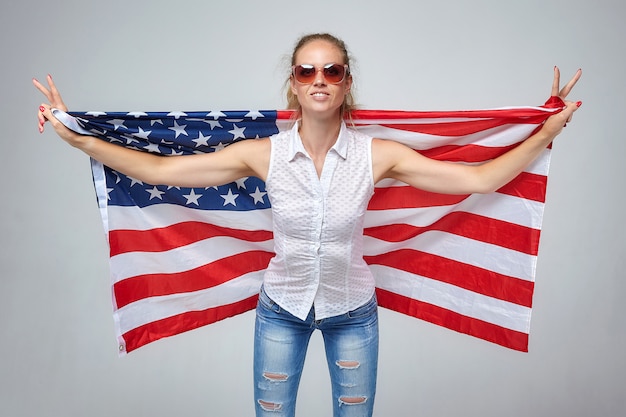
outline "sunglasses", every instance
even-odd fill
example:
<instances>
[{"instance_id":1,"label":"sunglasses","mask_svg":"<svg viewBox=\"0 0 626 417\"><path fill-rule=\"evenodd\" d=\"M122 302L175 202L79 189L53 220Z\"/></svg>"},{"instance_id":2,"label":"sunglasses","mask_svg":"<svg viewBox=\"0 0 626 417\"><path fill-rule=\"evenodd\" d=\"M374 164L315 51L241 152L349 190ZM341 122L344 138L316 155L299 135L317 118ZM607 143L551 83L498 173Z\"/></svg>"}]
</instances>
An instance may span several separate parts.
<instances>
[{"instance_id":1,"label":"sunglasses","mask_svg":"<svg viewBox=\"0 0 626 417\"><path fill-rule=\"evenodd\" d=\"M341 83L349 72L349 67L345 64L328 63L321 68L316 68L314 65L308 64L293 65L292 70L292 74L296 81L303 84L310 84L314 82L318 71L322 71L325 79L328 83L335 84Z\"/></svg>"}]
</instances>

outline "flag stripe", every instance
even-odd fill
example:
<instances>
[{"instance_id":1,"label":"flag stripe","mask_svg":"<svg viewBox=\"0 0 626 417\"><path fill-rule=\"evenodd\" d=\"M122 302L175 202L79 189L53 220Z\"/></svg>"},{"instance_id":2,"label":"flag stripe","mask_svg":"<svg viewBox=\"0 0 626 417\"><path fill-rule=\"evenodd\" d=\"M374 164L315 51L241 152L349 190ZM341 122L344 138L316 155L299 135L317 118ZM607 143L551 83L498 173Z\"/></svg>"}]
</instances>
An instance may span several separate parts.
<instances>
[{"instance_id":1,"label":"flag stripe","mask_svg":"<svg viewBox=\"0 0 626 417\"><path fill-rule=\"evenodd\" d=\"M122 335L123 345L127 354L147 344L163 338L168 337L207 325L245 312L254 308L258 299L258 295L254 295L244 300L200 311L190 311L144 324L126 332Z\"/></svg>"},{"instance_id":2,"label":"flag stripe","mask_svg":"<svg viewBox=\"0 0 626 417\"><path fill-rule=\"evenodd\" d=\"M255 242L248 242L229 237L216 237L211 239L198 241L185 246L161 252L132 252L120 254L110 258L110 263L113 270L117 271L114 277L114 283L135 276L153 274L175 274L198 268L206 264L210 264L224 258L251 251L273 252L273 241Z\"/></svg>"},{"instance_id":3,"label":"flag stripe","mask_svg":"<svg viewBox=\"0 0 626 417\"><path fill-rule=\"evenodd\" d=\"M395 311L462 333L468 334L518 351L527 352L529 336L527 333L513 330L456 313L441 307L426 303L417 299L402 296L378 287L376 292L380 307L390 308Z\"/></svg>"},{"instance_id":4,"label":"flag stripe","mask_svg":"<svg viewBox=\"0 0 626 417\"><path fill-rule=\"evenodd\" d=\"M449 233L437 231L430 231L400 242L387 242L365 236L364 248L365 256L374 256L391 252L402 249L411 249L454 260L458 262L478 267L491 272L528 281L533 281L536 268L536 256L494 245L489 244ZM434 258L428 261L435 261L439 258ZM442 274L447 273L443 269Z\"/></svg>"},{"instance_id":5,"label":"flag stripe","mask_svg":"<svg viewBox=\"0 0 626 417\"><path fill-rule=\"evenodd\" d=\"M119 334L126 333L134 328L142 326L152 322L179 315L189 311L202 311L218 307L222 305L237 302L258 294L263 275L263 271L255 271L241 276L219 285L198 291L160 296L154 296L142 299L115 310L114 315Z\"/></svg>"},{"instance_id":6,"label":"flag stripe","mask_svg":"<svg viewBox=\"0 0 626 417\"><path fill-rule=\"evenodd\" d=\"M383 210L369 211L366 215L365 227L374 227L383 225L400 223L413 225L419 227L425 226L436 221L450 212L457 211L471 213L536 229L541 229L540 215L543 211L544 203L524 199L522 206L519 199L513 196L497 193L481 195L473 195L465 199L461 203L450 206L438 206L418 208L406 208L402 209L390 208Z\"/></svg>"},{"instance_id":7,"label":"flag stripe","mask_svg":"<svg viewBox=\"0 0 626 417\"><path fill-rule=\"evenodd\" d=\"M400 242L412 238L429 231L437 230L461 236L533 255L537 255L540 235L540 231L513 223L508 223L491 218L470 213L456 211L445 215L438 220L426 226L416 226L404 224L393 224L368 228L364 230L364 235L387 241Z\"/></svg>"},{"instance_id":8,"label":"flag stripe","mask_svg":"<svg viewBox=\"0 0 626 417\"><path fill-rule=\"evenodd\" d=\"M532 307L532 294L535 283L490 271L443 257L414 250L403 249L376 256L365 256L366 262L371 265L382 265L449 284L478 293L528 307Z\"/></svg>"},{"instance_id":9,"label":"flag stripe","mask_svg":"<svg viewBox=\"0 0 626 417\"><path fill-rule=\"evenodd\" d=\"M273 256L274 252L254 251L249 251L230 256L224 256L218 260L187 271L166 274L158 273L138 275L114 283L114 288L118 309L133 302L150 297L197 291L219 285L237 277L251 272L264 270Z\"/></svg>"},{"instance_id":10,"label":"flag stripe","mask_svg":"<svg viewBox=\"0 0 626 417\"><path fill-rule=\"evenodd\" d=\"M379 279L376 286L402 296L407 296L451 311L466 316L470 316L489 323L517 331L528 332L529 327L528 322L531 312L530 308L454 286L450 284L380 265L372 265L372 269Z\"/></svg>"},{"instance_id":11,"label":"flag stripe","mask_svg":"<svg viewBox=\"0 0 626 417\"><path fill-rule=\"evenodd\" d=\"M110 255L115 256L122 253L137 251L154 252L166 251L190 244L194 242L219 236L229 236L238 239L251 242L257 242L271 240L273 236L271 232L264 230L249 231L214 225L196 221L187 221L169 226L140 231L134 230L113 230L109 233L110 243Z\"/></svg>"}]
</instances>

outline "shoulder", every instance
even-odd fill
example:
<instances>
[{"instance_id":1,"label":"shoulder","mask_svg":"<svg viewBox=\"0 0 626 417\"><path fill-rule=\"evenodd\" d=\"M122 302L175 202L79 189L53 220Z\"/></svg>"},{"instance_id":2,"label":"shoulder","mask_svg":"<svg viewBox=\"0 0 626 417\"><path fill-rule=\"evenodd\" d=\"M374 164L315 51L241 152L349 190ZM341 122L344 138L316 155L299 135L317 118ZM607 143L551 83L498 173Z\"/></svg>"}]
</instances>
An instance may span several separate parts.
<instances>
[{"instance_id":1,"label":"shoulder","mask_svg":"<svg viewBox=\"0 0 626 417\"><path fill-rule=\"evenodd\" d=\"M386 153L394 153L405 150L409 150L409 148L399 142L392 140L376 138L372 138L372 149L373 153L385 154Z\"/></svg>"}]
</instances>

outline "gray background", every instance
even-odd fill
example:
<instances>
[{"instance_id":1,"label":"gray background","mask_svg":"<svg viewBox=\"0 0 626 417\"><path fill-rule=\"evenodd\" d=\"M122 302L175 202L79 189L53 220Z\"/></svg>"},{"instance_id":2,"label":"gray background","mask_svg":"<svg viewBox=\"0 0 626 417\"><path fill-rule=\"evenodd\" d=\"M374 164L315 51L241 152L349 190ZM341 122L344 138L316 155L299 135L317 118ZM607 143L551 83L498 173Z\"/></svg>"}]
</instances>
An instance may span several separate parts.
<instances>
[{"instance_id":1,"label":"gray background","mask_svg":"<svg viewBox=\"0 0 626 417\"><path fill-rule=\"evenodd\" d=\"M196 331L157 342L119 359L113 331L106 245L91 183L88 158L60 141L49 129L43 136L37 133L36 110L42 99L31 85L31 76L42 80L52 72L70 108L76 110L182 110L283 108L284 59L301 33L329 30L346 40L355 58L357 99L363 108L422 110L474 108L541 104L549 95L553 65L559 65L567 79L581 66L585 73L571 98L584 100L583 107L555 143L538 268L529 354L515 352L386 310L381 311L380 379L376 408L377 416L624 416L626 321L623 311L624 259L623 181L626 175L624 129L624 5L623 1L396 1L188 1L35 1L4 2L0 9L2 128L0 216L0 416L252 416L253 410L251 373L253 316L251 312ZM310 348L299 397L300 417L330 415L329 384L320 336L316 334Z\"/></svg>"}]
</instances>

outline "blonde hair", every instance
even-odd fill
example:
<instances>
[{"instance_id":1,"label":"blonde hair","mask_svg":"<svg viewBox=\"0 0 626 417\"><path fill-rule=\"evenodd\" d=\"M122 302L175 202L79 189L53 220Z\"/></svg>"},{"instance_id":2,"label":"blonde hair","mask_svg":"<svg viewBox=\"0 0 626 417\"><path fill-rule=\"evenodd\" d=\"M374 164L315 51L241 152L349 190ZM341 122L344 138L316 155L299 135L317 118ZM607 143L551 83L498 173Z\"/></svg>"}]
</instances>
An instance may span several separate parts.
<instances>
[{"instance_id":1,"label":"blonde hair","mask_svg":"<svg viewBox=\"0 0 626 417\"><path fill-rule=\"evenodd\" d=\"M325 41L335 46L342 54L344 62L350 69L350 56L344 41L328 33L315 33L302 36L294 47L291 57L290 64L290 71L292 66L295 65L295 58L300 49L311 42L320 40ZM285 83L287 106L288 109L295 110L294 118L299 118L301 111L301 107L297 97L291 90L290 86L291 72ZM340 111L342 118L347 118L351 119L352 112L356 107L354 97L351 90L345 97Z\"/></svg>"}]
</instances>

